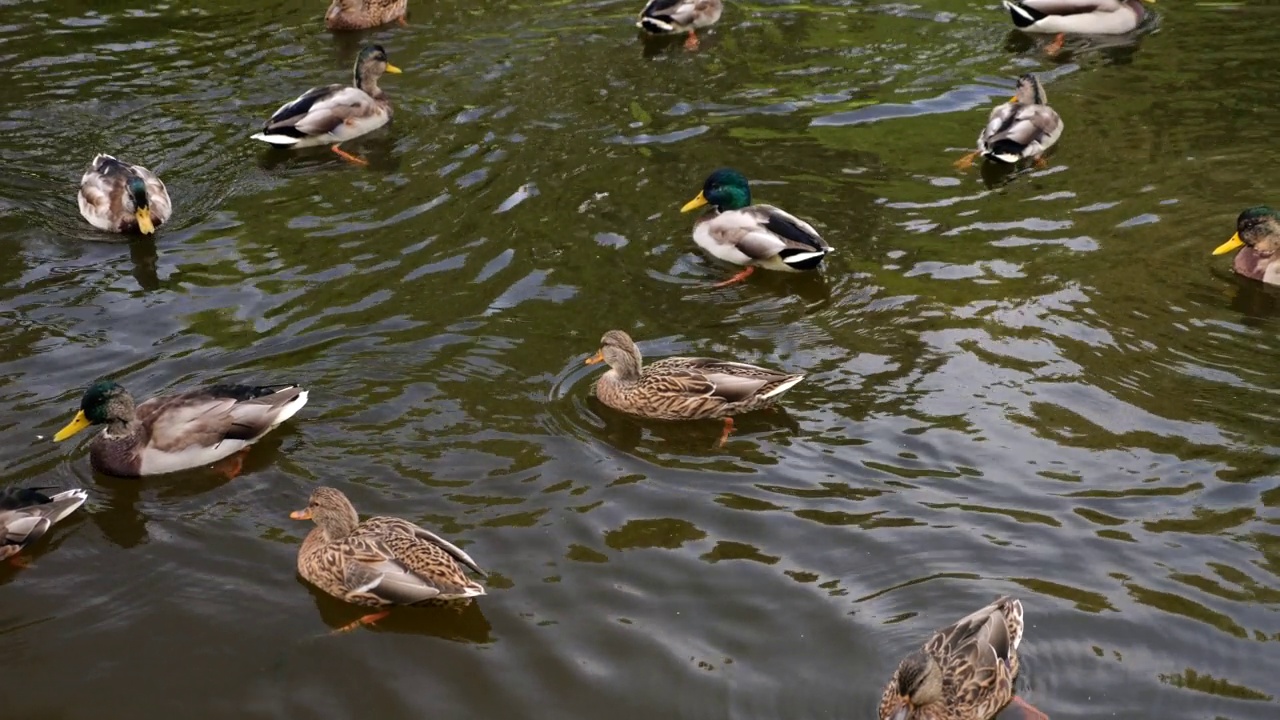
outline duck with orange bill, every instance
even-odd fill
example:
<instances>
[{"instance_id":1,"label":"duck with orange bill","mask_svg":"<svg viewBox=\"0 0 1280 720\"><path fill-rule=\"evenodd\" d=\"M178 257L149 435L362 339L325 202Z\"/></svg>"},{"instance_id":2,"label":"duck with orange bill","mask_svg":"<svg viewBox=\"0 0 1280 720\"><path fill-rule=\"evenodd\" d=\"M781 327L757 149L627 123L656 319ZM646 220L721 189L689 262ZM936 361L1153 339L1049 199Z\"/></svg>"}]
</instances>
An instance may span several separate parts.
<instances>
[{"instance_id":1,"label":"duck with orange bill","mask_svg":"<svg viewBox=\"0 0 1280 720\"><path fill-rule=\"evenodd\" d=\"M1236 233L1213 251L1213 255L1221 255L1237 250L1233 263L1233 270L1239 275L1273 285L1280 285L1280 212L1267 206L1256 206L1243 211L1238 216Z\"/></svg>"},{"instance_id":2,"label":"duck with orange bill","mask_svg":"<svg viewBox=\"0 0 1280 720\"><path fill-rule=\"evenodd\" d=\"M743 174L730 168L720 168L707 177L700 193L681 208L681 212L689 212L707 206L712 208L695 222L693 233L694 242L716 258L747 268L714 287L722 287L745 280L757 267L788 272L815 271L832 248L810 224L772 205L753 204L749 182Z\"/></svg>"},{"instance_id":3,"label":"duck with orange bill","mask_svg":"<svg viewBox=\"0 0 1280 720\"><path fill-rule=\"evenodd\" d=\"M261 132L250 137L281 148L302 148L329 144L332 151L349 162L366 165L367 161L340 149L341 144L379 129L390 121L392 110L387 94L378 86L378 79L385 73L400 74L401 70L389 62L385 49L379 45L370 45L361 50L354 65L352 87L336 84L315 87L282 106L267 120Z\"/></svg>"},{"instance_id":4,"label":"duck with orange bill","mask_svg":"<svg viewBox=\"0 0 1280 720\"><path fill-rule=\"evenodd\" d=\"M164 183L151 171L143 166L130 164L106 154L97 154L82 177L78 194L78 202L81 215L94 227L108 232L152 234L170 218L172 203Z\"/></svg>"},{"instance_id":5,"label":"duck with orange bill","mask_svg":"<svg viewBox=\"0 0 1280 720\"><path fill-rule=\"evenodd\" d=\"M731 416L769 407L786 392L804 379L804 374L792 374L740 362L698 357L670 357L643 366L641 352L629 335L621 330L611 330L602 336L600 350L585 361L588 365L604 362L611 368L594 384L595 393L602 403L617 410L640 417L662 420L724 419L724 428L718 445L725 443L733 429Z\"/></svg>"}]
</instances>

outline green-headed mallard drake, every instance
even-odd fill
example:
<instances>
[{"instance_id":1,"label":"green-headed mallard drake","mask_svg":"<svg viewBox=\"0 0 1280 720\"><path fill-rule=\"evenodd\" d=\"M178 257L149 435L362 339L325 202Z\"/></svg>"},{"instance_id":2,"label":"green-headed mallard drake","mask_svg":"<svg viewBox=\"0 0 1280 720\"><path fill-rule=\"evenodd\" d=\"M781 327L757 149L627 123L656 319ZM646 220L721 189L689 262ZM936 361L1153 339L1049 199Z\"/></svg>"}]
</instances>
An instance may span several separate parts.
<instances>
[{"instance_id":1,"label":"green-headed mallard drake","mask_svg":"<svg viewBox=\"0 0 1280 720\"><path fill-rule=\"evenodd\" d=\"M832 248L811 225L776 207L764 204L752 205L749 182L739 171L722 167L708 176L700 193L681 208L681 212L687 212L709 205L714 209L698 219L694 227L693 238L698 245L717 258L734 264L747 266L745 270L715 286L720 287L741 281L751 274L755 267L794 272L817 269Z\"/></svg>"},{"instance_id":2,"label":"green-headed mallard drake","mask_svg":"<svg viewBox=\"0 0 1280 720\"><path fill-rule=\"evenodd\" d=\"M641 353L629 334L619 330L611 330L602 336L600 350L586 360L586 364L607 363L610 368L595 384L596 396L606 405L620 411L645 418L670 420L725 419L725 427L719 443L724 444L733 426L730 416L769 406L804 378L804 374L790 374L740 362L694 357L673 357L660 360L643 367Z\"/></svg>"},{"instance_id":3,"label":"green-headed mallard drake","mask_svg":"<svg viewBox=\"0 0 1280 720\"><path fill-rule=\"evenodd\" d=\"M157 228L166 222L171 215L172 204L165 185L153 172L139 165L131 165L106 154L97 154L82 177L78 194L78 202L81 215L94 227L108 232L154 234Z\"/></svg>"},{"instance_id":4,"label":"green-headed mallard drake","mask_svg":"<svg viewBox=\"0 0 1280 720\"><path fill-rule=\"evenodd\" d=\"M292 416L306 404L309 393L296 385L256 386L221 384L195 390L153 397L138 405L124 388L114 382L102 380L90 386L83 396L75 417L54 436L54 441L62 441L93 425L107 426L90 443L91 464L98 471L118 477L136 477L167 473L208 465L245 449Z\"/></svg>"},{"instance_id":5,"label":"green-headed mallard drake","mask_svg":"<svg viewBox=\"0 0 1280 720\"><path fill-rule=\"evenodd\" d=\"M468 569L485 578L485 573L466 552L435 534L403 519L383 516L372 517L361 522L354 507L340 490L324 486L314 489L306 509L293 512L290 517L297 520L312 520L316 525L305 538L298 555L297 570L303 578L332 596L356 605L374 607L441 604L486 595L485 588L467 575ZM384 618L388 611L368 615L342 629L346 630Z\"/></svg>"},{"instance_id":6,"label":"green-headed mallard drake","mask_svg":"<svg viewBox=\"0 0 1280 720\"><path fill-rule=\"evenodd\" d=\"M1044 720L1047 716L1014 696L1014 680L1019 670L1018 648L1024 631L1023 609L1019 600L1009 597L1001 597L989 605L938 631L917 651L903 659L885 689L879 707L879 720L988 720L1013 700Z\"/></svg>"},{"instance_id":7,"label":"green-headed mallard drake","mask_svg":"<svg viewBox=\"0 0 1280 720\"><path fill-rule=\"evenodd\" d=\"M333 85L314 87L296 99L280 107L265 124L262 131L251 137L278 147L302 148L331 143L331 150L347 160L359 164L368 164L365 160L341 150L340 144L378 129L389 122L391 115L390 101L376 82L386 71L397 75L401 70L388 62L386 51L379 45L370 45L360 51L353 69L353 86Z\"/></svg>"},{"instance_id":8,"label":"green-headed mallard drake","mask_svg":"<svg viewBox=\"0 0 1280 720\"><path fill-rule=\"evenodd\" d=\"M685 33L689 35L684 42L685 49L694 50L698 47L698 29L712 26L720 19L720 15L724 10L724 3L720 0L649 0L640 12L640 17L636 21L636 27L655 35L681 35Z\"/></svg>"},{"instance_id":9,"label":"green-headed mallard drake","mask_svg":"<svg viewBox=\"0 0 1280 720\"><path fill-rule=\"evenodd\" d=\"M55 524L68 516L83 504L87 498L87 492L82 489L74 489L46 496L42 491L50 488L36 487L32 488L8 488L0 492L0 560L12 557L45 534Z\"/></svg>"},{"instance_id":10,"label":"green-headed mallard drake","mask_svg":"<svg viewBox=\"0 0 1280 720\"><path fill-rule=\"evenodd\" d=\"M1034 74L1025 74L1018 78L1016 92L1009 102L999 105L991 111L988 122L979 135L976 150L955 163L958 168L967 168L978 155L1011 165L1027 158L1040 160L1045 152L1058 141L1065 126L1057 112L1047 105L1047 96L1039 79Z\"/></svg>"},{"instance_id":11,"label":"green-headed mallard drake","mask_svg":"<svg viewBox=\"0 0 1280 720\"><path fill-rule=\"evenodd\" d=\"M1280 243L1280 212L1267 206L1258 206L1241 211L1237 219L1237 231L1231 238L1213 251L1213 255L1221 255L1239 249L1233 261L1233 269L1237 274L1269 284L1280 285Z\"/></svg>"},{"instance_id":12,"label":"green-headed mallard drake","mask_svg":"<svg viewBox=\"0 0 1280 720\"><path fill-rule=\"evenodd\" d=\"M357 30L368 29L392 22L397 22L401 25L406 25L407 0L333 0L325 16L326 28L334 31Z\"/></svg>"}]
</instances>

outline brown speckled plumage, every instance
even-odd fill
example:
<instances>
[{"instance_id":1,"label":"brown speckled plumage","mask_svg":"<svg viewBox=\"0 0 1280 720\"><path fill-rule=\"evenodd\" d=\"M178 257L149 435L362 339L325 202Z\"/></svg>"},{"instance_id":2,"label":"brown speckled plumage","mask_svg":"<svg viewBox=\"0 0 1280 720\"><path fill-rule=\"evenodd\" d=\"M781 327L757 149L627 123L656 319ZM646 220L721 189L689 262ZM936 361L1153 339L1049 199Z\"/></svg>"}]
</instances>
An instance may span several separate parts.
<instances>
[{"instance_id":1,"label":"brown speckled plumage","mask_svg":"<svg viewBox=\"0 0 1280 720\"><path fill-rule=\"evenodd\" d=\"M900 664L885 689L879 707L880 720L988 720L1013 699L1014 680L1019 670L1018 648L1023 634L1023 610L1019 600L1009 597L1001 597L989 605L934 634L921 649L907 656Z\"/></svg>"},{"instance_id":2,"label":"brown speckled plumage","mask_svg":"<svg viewBox=\"0 0 1280 720\"><path fill-rule=\"evenodd\" d=\"M344 494L332 487L319 487L313 493L307 508L292 515L295 519L312 519L316 524L301 546L297 561L298 572L306 580L333 596L357 605L373 607L433 604L485 595L484 587L467 576L468 569L484 577L484 571L461 549L433 533L402 519L380 516L360 522L356 511Z\"/></svg>"},{"instance_id":3,"label":"brown speckled plumage","mask_svg":"<svg viewBox=\"0 0 1280 720\"><path fill-rule=\"evenodd\" d=\"M325 16L325 24L328 29L338 31L367 29L395 21L403 22L407 11L407 0L332 0Z\"/></svg>"},{"instance_id":4,"label":"brown speckled plumage","mask_svg":"<svg viewBox=\"0 0 1280 720\"><path fill-rule=\"evenodd\" d=\"M642 357L633 340L624 331L612 330L603 336L599 353L587 362L605 361L611 368L595 384L596 394L604 404L621 411L648 418L671 420L721 418L765 407L773 403L785 392L803 379L803 375L786 373L743 363L706 358L680 357L667 358L642 367Z\"/></svg>"}]
</instances>

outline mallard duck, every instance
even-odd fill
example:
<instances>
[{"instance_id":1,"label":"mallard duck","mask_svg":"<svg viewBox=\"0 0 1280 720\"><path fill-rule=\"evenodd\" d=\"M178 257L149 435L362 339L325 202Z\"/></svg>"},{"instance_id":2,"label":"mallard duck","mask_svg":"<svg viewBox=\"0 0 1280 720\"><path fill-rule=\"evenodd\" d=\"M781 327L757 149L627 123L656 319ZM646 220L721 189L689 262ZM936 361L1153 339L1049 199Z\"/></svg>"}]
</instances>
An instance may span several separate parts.
<instances>
[{"instance_id":1,"label":"mallard duck","mask_svg":"<svg viewBox=\"0 0 1280 720\"><path fill-rule=\"evenodd\" d=\"M992 603L955 623L938 631L918 650L902 660L885 689L879 707L879 720L988 720L1012 701L1021 705L1036 717L1047 720L1043 713L1014 696L1014 680L1019 670L1018 648L1024 631L1023 609L1019 600L1009 597L1001 597Z\"/></svg>"},{"instance_id":2,"label":"mallard duck","mask_svg":"<svg viewBox=\"0 0 1280 720\"><path fill-rule=\"evenodd\" d=\"M374 607L447 603L485 595L484 587L467 576L467 569L483 577L488 576L466 552L432 532L403 519L383 516L372 517L361 522L354 507L340 490L322 486L314 490L305 509L292 512L290 517L297 520L314 520L315 526L306 537L299 551L297 562L298 573L306 580L332 596L356 605ZM341 630L346 630L384 618L390 611L369 614Z\"/></svg>"},{"instance_id":3,"label":"mallard duck","mask_svg":"<svg viewBox=\"0 0 1280 720\"><path fill-rule=\"evenodd\" d=\"M78 194L78 202L81 215L94 227L108 232L154 234L156 229L167 221L171 213L172 204L165 185L153 172L139 165L129 165L108 154L97 154L82 177Z\"/></svg>"},{"instance_id":4,"label":"mallard duck","mask_svg":"<svg viewBox=\"0 0 1280 720\"><path fill-rule=\"evenodd\" d=\"M697 29L711 26L720 19L723 8L722 0L649 0L641 11L636 26L647 32L658 35L675 35L687 33L685 47L691 50L697 48L699 43L696 33Z\"/></svg>"},{"instance_id":5,"label":"mallard duck","mask_svg":"<svg viewBox=\"0 0 1280 720\"><path fill-rule=\"evenodd\" d=\"M154 397L136 406L130 394L115 382L100 380L88 388L73 419L54 436L54 442L65 440L92 425L107 425L90 443L91 464L98 471L118 477L136 477L160 474L203 466L227 457L245 449L292 416L307 403L308 392L297 385L255 386L220 384L201 389ZM232 477L239 469L238 464L231 472Z\"/></svg>"},{"instance_id":6,"label":"mallard duck","mask_svg":"<svg viewBox=\"0 0 1280 720\"><path fill-rule=\"evenodd\" d=\"M327 29L336 31L368 29L394 21L406 26L407 0L333 0L324 18Z\"/></svg>"},{"instance_id":7,"label":"mallard duck","mask_svg":"<svg viewBox=\"0 0 1280 720\"><path fill-rule=\"evenodd\" d=\"M10 558L41 537L55 524L68 516L83 504L87 498L87 492L79 488L46 496L42 491L50 488L44 487L10 488L0 491L0 560Z\"/></svg>"},{"instance_id":8,"label":"mallard duck","mask_svg":"<svg viewBox=\"0 0 1280 720\"><path fill-rule=\"evenodd\" d=\"M1042 84L1034 74L1025 74L1018 79L1016 92L1009 102L999 105L991 111L988 122L979 135L976 150L955 163L961 169L969 167L978 155L1004 163L1014 164L1021 160L1033 158L1040 162L1043 155L1061 136L1064 125L1058 113L1047 105L1047 98Z\"/></svg>"},{"instance_id":9,"label":"mallard duck","mask_svg":"<svg viewBox=\"0 0 1280 720\"><path fill-rule=\"evenodd\" d=\"M1155 0L1002 0L1003 5L1009 12L1016 27L1029 32L1054 34L1059 33L1090 34L1121 34L1134 31L1147 15L1142 1L1154 4Z\"/></svg>"},{"instance_id":10,"label":"mallard duck","mask_svg":"<svg viewBox=\"0 0 1280 720\"><path fill-rule=\"evenodd\" d=\"M681 212L688 212L710 204L713 209L695 222L693 237L698 245L717 258L738 265L745 265L746 269L714 287L721 287L742 281L750 275L756 267L793 272L816 269L832 248L811 225L774 206L762 204L752 205L749 182L739 171L722 167L708 176L700 193L681 208Z\"/></svg>"},{"instance_id":11,"label":"mallard duck","mask_svg":"<svg viewBox=\"0 0 1280 720\"><path fill-rule=\"evenodd\" d=\"M637 346L628 334L620 330L611 330L602 336L600 350L584 362L589 365L604 362L611 368L594 384L597 397L606 405L620 411L645 418L668 420L724 419L725 426L719 442L722 446L734 427L730 416L769 406L804 378L804 374L790 374L740 362L694 357L671 357L654 362L642 368L642 356Z\"/></svg>"},{"instance_id":12,"label":"mallard duck","mask_svg":"<svg viewBox=\"0 0 1280 720\"><path fill-rule=\"evenodd\" d=\"M353 86L333 85L314 87L296 99L280 107L265 124L262 131L251 137L279 147L300 148L332 143L331 150L348 161L364 165L367 161L344 151L339 147L342 143L376 130L389 122L391 115L389 99L376 83L384 72L398 74L403 71L389 63L384 48L379 45L370 45L361 50L354 65Z\"/></svg>"},{"instance_id":13,"label":"mallard duck","mask_svg":"<svg viewBox=\"0 0 1280 720\"><path fill-rule=\"evenodd\" d=\"M1231 238L1213 251L1213 255L1221 255L1240 248L1233 261L1233 269L1237 274L1269 284L1280 285L1280 259L1277 255L1280 250L1280 212L1267 206L1257 206L1245 210L1237 217L1237 231Z\"/></svg>"}]
</instances>

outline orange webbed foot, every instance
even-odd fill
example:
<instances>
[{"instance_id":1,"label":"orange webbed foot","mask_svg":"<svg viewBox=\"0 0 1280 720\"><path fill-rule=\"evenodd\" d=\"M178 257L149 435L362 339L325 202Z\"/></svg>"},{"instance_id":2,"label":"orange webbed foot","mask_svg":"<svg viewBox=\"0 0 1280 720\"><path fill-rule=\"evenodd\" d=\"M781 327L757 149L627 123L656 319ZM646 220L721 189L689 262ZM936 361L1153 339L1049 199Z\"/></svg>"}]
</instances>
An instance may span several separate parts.
<instances>
[{"instance_id":1,"label":"orange webbed foot","mask_svg":"<svg viewBox=\"0 0 1280 720\"><path fill-rule=\"evenodd\" d=\"M734 429L734 423L731 417L725 417L723 430L716 447L723 447L726 443L730 435Z\"/></svg>"},{"instance_id":2,"label":"orange webbed foot","mask_svg":"<svg viewBox=\"0 0 1280 720\"><path fill-rule=\"evenodd\" d=\"M732 285L743 281L751 275L754 271L754 266L748 266L742 271L738 273L726 280L712 285L712 288L720 288Z\"/></svg>"},{"instance_id":3,"label":"orange webbed foot","mask_svg":"<svg viewBox=\"0 0 1280 720\"><path fill-rule=\"evenodd\" d=\"M368 161L360 157L348 153L341 149L336 143L331 148L332 151L347 161L363 166L368 166Z\"/></svg>"},{"instance_id":4,"label":"orange webbed foot","mask_svg":"<svg viewBox=\"0 0 1280 720\"><path fill-rule=\"evenodd\" d=\"M346 633L354 630L362 626L366 626L371 625L384 618L390 614L390 609L378 612L368 614L346 625L331 632L330 635L336 635Z\"/></svg>"}]
</instances>

